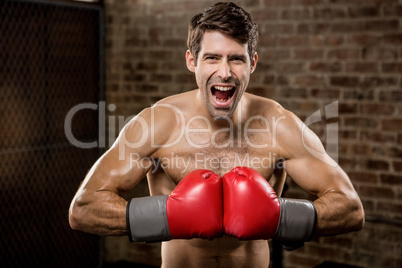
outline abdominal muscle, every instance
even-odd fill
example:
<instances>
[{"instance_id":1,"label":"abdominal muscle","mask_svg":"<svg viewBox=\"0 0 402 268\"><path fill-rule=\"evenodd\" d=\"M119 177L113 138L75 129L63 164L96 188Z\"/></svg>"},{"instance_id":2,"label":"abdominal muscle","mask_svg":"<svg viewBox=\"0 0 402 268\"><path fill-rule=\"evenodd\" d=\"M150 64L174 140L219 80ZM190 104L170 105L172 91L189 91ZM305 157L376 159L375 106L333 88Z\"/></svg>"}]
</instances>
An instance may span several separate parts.
<instances>
[{"instance_id":1,"label":"abdominal muscle","mask_svg":"<svg viewBox=\"0 0 402 268\"><path fill-rule=\"evenodd\" d=\"M225 236L211 240L197 239L187 240L173 240L162 243L162 268L189 267L204 267L213 268L218 267L220 268L229 267L233 268L238 267L268 267L270 258L268 242L265 240L241 241L235 238Z\"/></svg>"}]
</instances>

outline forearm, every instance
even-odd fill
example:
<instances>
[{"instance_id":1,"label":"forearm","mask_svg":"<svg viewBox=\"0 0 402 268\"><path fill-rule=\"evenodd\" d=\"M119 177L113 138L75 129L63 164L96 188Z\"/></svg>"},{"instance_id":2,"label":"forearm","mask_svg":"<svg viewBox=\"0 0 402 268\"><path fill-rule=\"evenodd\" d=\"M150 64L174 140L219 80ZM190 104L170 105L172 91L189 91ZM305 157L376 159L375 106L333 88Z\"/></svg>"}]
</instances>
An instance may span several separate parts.
<instances>
[{"instance_id":1,"label":"forearm","mask_svg":"<svg viewBox=\"0 0 402 268\"><path fill-rule=\"evenodd\" d=\"M317 213L317 220L315 234L317 235L326 236L337 235L362 229L364 222L364 212L360 200L357 196L353 195L348 196L344 194L336 192L329 192L314 201Z\"/></svg>"},{"instance_id":2,"label":"forearm","mask_svg":"<svg viewBox=\"0 0 402 268\"><path fill-rule=\"evenodd\" d=\"M73 229L99 235L123 235L127 234L126 217L126 211L127 201L115 193L110 191L97 191L97 192L77 194L71 205L69 213L69 219L70 225Z\"/></svg>"}]
</instances>

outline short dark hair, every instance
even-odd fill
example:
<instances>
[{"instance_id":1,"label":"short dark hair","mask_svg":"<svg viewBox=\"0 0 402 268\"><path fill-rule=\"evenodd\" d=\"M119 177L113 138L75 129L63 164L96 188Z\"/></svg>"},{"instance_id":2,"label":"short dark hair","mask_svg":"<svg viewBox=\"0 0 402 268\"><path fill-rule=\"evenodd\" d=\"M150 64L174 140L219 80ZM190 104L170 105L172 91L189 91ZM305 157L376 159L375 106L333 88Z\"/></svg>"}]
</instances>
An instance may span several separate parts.
<instances>
[{"instance_id":1,"label":"short dark hair","mask_svg":"<svg viewBox=\"0 0 402 268\"><path fill-rule=\"evenodd\" d=\"M249 13L248 13L242 8L231 2L219 2L208 8L202 13L195 15L190 21L188 29L188 37L187 44L188 48L193 55L196 63L197 62L198 54L201 48L201 41L205 32L209 30L216 30L233 38L243 44L248 44L248 53L251 59L252 59L257 47L258 35L258 26L252 19Z\"/></svg>"}]
</instances>

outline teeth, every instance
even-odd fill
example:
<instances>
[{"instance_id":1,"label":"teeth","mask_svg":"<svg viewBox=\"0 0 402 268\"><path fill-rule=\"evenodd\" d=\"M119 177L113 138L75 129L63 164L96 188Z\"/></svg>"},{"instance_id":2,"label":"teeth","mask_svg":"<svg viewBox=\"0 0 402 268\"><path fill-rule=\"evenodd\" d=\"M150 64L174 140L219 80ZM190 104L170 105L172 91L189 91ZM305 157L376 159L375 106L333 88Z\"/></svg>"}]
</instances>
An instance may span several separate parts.
<instances>
[{"instance_id":1,"label":"teeth","mask_svg":"<svg viewBox=\"0 0 402 268\"><path fill-rule=\"evenodd\" d=\"M220 91L228 91L232 89L234 87L227 87L219 86L215 86L215 90L216 89Z\"/></svg>"}]
</instances>

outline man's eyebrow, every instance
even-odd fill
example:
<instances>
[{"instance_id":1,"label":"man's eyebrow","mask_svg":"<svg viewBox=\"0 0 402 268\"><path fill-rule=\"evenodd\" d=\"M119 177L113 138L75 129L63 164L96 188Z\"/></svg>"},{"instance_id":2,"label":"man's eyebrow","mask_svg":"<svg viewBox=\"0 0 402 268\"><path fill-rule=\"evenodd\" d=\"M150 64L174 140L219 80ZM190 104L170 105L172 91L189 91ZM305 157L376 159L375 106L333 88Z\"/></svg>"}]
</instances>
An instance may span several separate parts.
<instances>
[{"instance_id":1,"label":"man's eyebrow","mask_svg":"<svg viewBox=\"0 0 402 268\"><path fill-rule=\"evenodd\" d=\"M231 59L236 58L240 58L245 60L247 57L247 55L243 54L232 54L228 55L228 58ZM206 53L203 54L203 58L208 57L222 57L222 54L206 52Z\"/></svg>"},{"instance_id":2,"label":"man's eyebrow","mask_svg":"<svg viewBox=\"0 0 402 268\"><path fill-rule=\"evenodd\" d=\"M222 55L221 54L213 53L211 53L207 52L203 54L203 58L208 57L222 57Z\"/></svg>"},{"instance_id":3,"label":"man's eyebrow","mask_svg":"<svg viewBox=\"0 0 402 268\"><path fill-rule=\"evenodd\" d=\"M229 58L240 58L244 60L248 59L247 58L247 56L243 54L232 54L234 55L229 55Z\"/></svg>"}]
</instances>

